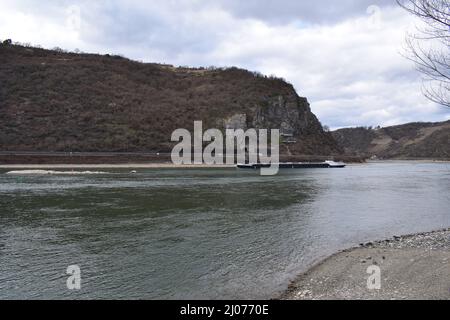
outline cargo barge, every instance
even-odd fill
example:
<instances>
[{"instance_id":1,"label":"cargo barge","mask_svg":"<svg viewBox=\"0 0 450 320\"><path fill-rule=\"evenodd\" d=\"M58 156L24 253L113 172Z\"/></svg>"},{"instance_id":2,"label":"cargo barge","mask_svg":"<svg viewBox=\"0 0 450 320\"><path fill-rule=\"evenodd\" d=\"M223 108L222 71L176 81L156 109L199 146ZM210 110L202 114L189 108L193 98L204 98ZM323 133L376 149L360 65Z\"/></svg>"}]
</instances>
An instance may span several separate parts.
<instances>
[{"instance_id":1,"label":"cargo barge","mask_svg":"<svg viewBox=\"0 0 450 320\"><path fill-rule=\"evenodd\" d=\"M322 162L305 162L279 163L278 165L280 169L299 169L320 168L345 168L346 164L342 162L328 161ZM240 169L254 169L269 168L272 164L258 163L252 164L238 164L236 167Z\"/></svg>"}]
</instances>

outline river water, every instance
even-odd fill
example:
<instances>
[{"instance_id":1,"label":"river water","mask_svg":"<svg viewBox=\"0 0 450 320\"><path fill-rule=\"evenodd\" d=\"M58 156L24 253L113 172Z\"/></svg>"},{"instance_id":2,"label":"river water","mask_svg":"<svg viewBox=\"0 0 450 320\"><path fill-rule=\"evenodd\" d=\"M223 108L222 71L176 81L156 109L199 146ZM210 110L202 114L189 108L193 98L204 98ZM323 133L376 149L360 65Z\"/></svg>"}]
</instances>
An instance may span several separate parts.
<instances>
[{"instance_id":1,"label":"river water","mask_svg":"<svg viewBox=\"0 0 450 320\"><path fill-rule=\"evenodd\" d=\"M35 299L87 299L100 298L123 299L262 299L274 297L287 288L289 281L314 263L338 250L357 245L362 242L386 238L397 235L450 227L450 163L387 162L348 166L344 169L319 169L287 170L274 177L261 177L256 172L231 169L139 169L137 174L129 174L127 170L104 169L108 174L88 175L34 175L16 176L4 174L6 170L0 172L0 299L22 298ZM81 290L68 290L66 269L70 265L78 265L81 270Z\"/></svg>"}]
</instances>

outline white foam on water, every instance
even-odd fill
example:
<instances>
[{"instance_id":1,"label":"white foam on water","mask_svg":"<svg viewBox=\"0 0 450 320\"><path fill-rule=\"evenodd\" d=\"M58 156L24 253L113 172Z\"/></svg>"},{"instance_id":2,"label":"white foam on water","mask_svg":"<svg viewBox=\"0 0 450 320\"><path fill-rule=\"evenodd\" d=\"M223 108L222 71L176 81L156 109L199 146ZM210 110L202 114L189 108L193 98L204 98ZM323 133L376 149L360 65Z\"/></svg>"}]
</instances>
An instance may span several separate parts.
<instances>
[{"instance_id":1,"label":"white foam on water","mask_svg":"<svg viewBox=\"0 0 450 320\"><path fill-rule=\"evenodd\" d=\"M5 174L10 175L89 175L104 174L108 174L108 172L94 171L65 171L43 170L20 170L18 171L10 171Z\"/></svg>"}]
</instances>

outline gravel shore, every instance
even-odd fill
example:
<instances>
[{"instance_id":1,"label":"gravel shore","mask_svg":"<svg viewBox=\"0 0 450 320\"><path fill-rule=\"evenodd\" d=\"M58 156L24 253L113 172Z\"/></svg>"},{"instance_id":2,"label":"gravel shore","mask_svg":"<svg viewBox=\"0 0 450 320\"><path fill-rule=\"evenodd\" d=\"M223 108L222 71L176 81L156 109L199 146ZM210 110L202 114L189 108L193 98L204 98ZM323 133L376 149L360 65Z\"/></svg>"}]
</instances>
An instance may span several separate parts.
<instances>
[{"instance_id":1,"label":"gravel shore","mask_svg":"<svg viewBox=\"0 0 450 320\"><path fill-rule=\"evenodd\" d=\"M339 252L321 262L297 278L280 298L291 300L333 300L350 299L405 300L430 299L445 300L450 299L450 229L397 237L383 241L362 244L358 247ZM377 289L367 283L373 284L374 267L380 271L380 288Z\"/></svg>"}]
</instances>

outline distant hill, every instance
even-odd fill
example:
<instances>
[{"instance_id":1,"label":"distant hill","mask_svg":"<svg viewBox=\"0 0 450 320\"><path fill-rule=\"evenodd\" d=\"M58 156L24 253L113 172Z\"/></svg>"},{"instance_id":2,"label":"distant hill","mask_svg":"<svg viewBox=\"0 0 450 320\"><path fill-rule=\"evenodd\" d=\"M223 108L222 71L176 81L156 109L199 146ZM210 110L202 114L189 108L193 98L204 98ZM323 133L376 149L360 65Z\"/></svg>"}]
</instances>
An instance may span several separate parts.
<instances>
[{"instance_id":1,"label":"distant hill","mask_svg":"<svg viewBox=\"0 0 450 320\"><path fill-rule=\"evenodd\" d=\"M307 99L298 96L292 85L283 80L236 68L219 69L213 68L204 69L178 68L168 65L135 62L119 56L67 53L60 50L48 50L5 43L0 45L0 151L129 152L169 152L174 144L170 140L172 131L178 128L193 129L193 120L202 120L205 128L281 128L283 132L294 135L282 146L282 152L289 154L324 155L337 154L341 152L331 134L324 131L319 121L311 111Z\"/></svg>"},{"instance_id":2,"label":"distant hill","mask_svg":"<svg viewBox=\"0 0 450 320\"><path fill-rule=\"evenodd\" d=\"M342 129L332 132L335 139L348 155L356 155L368 157L375 156L379 158L392 159L450 159L450 121L436 123L413 123L376 129L370 129L361 127L355 128Z\"/></svg>"}]
</instances>

